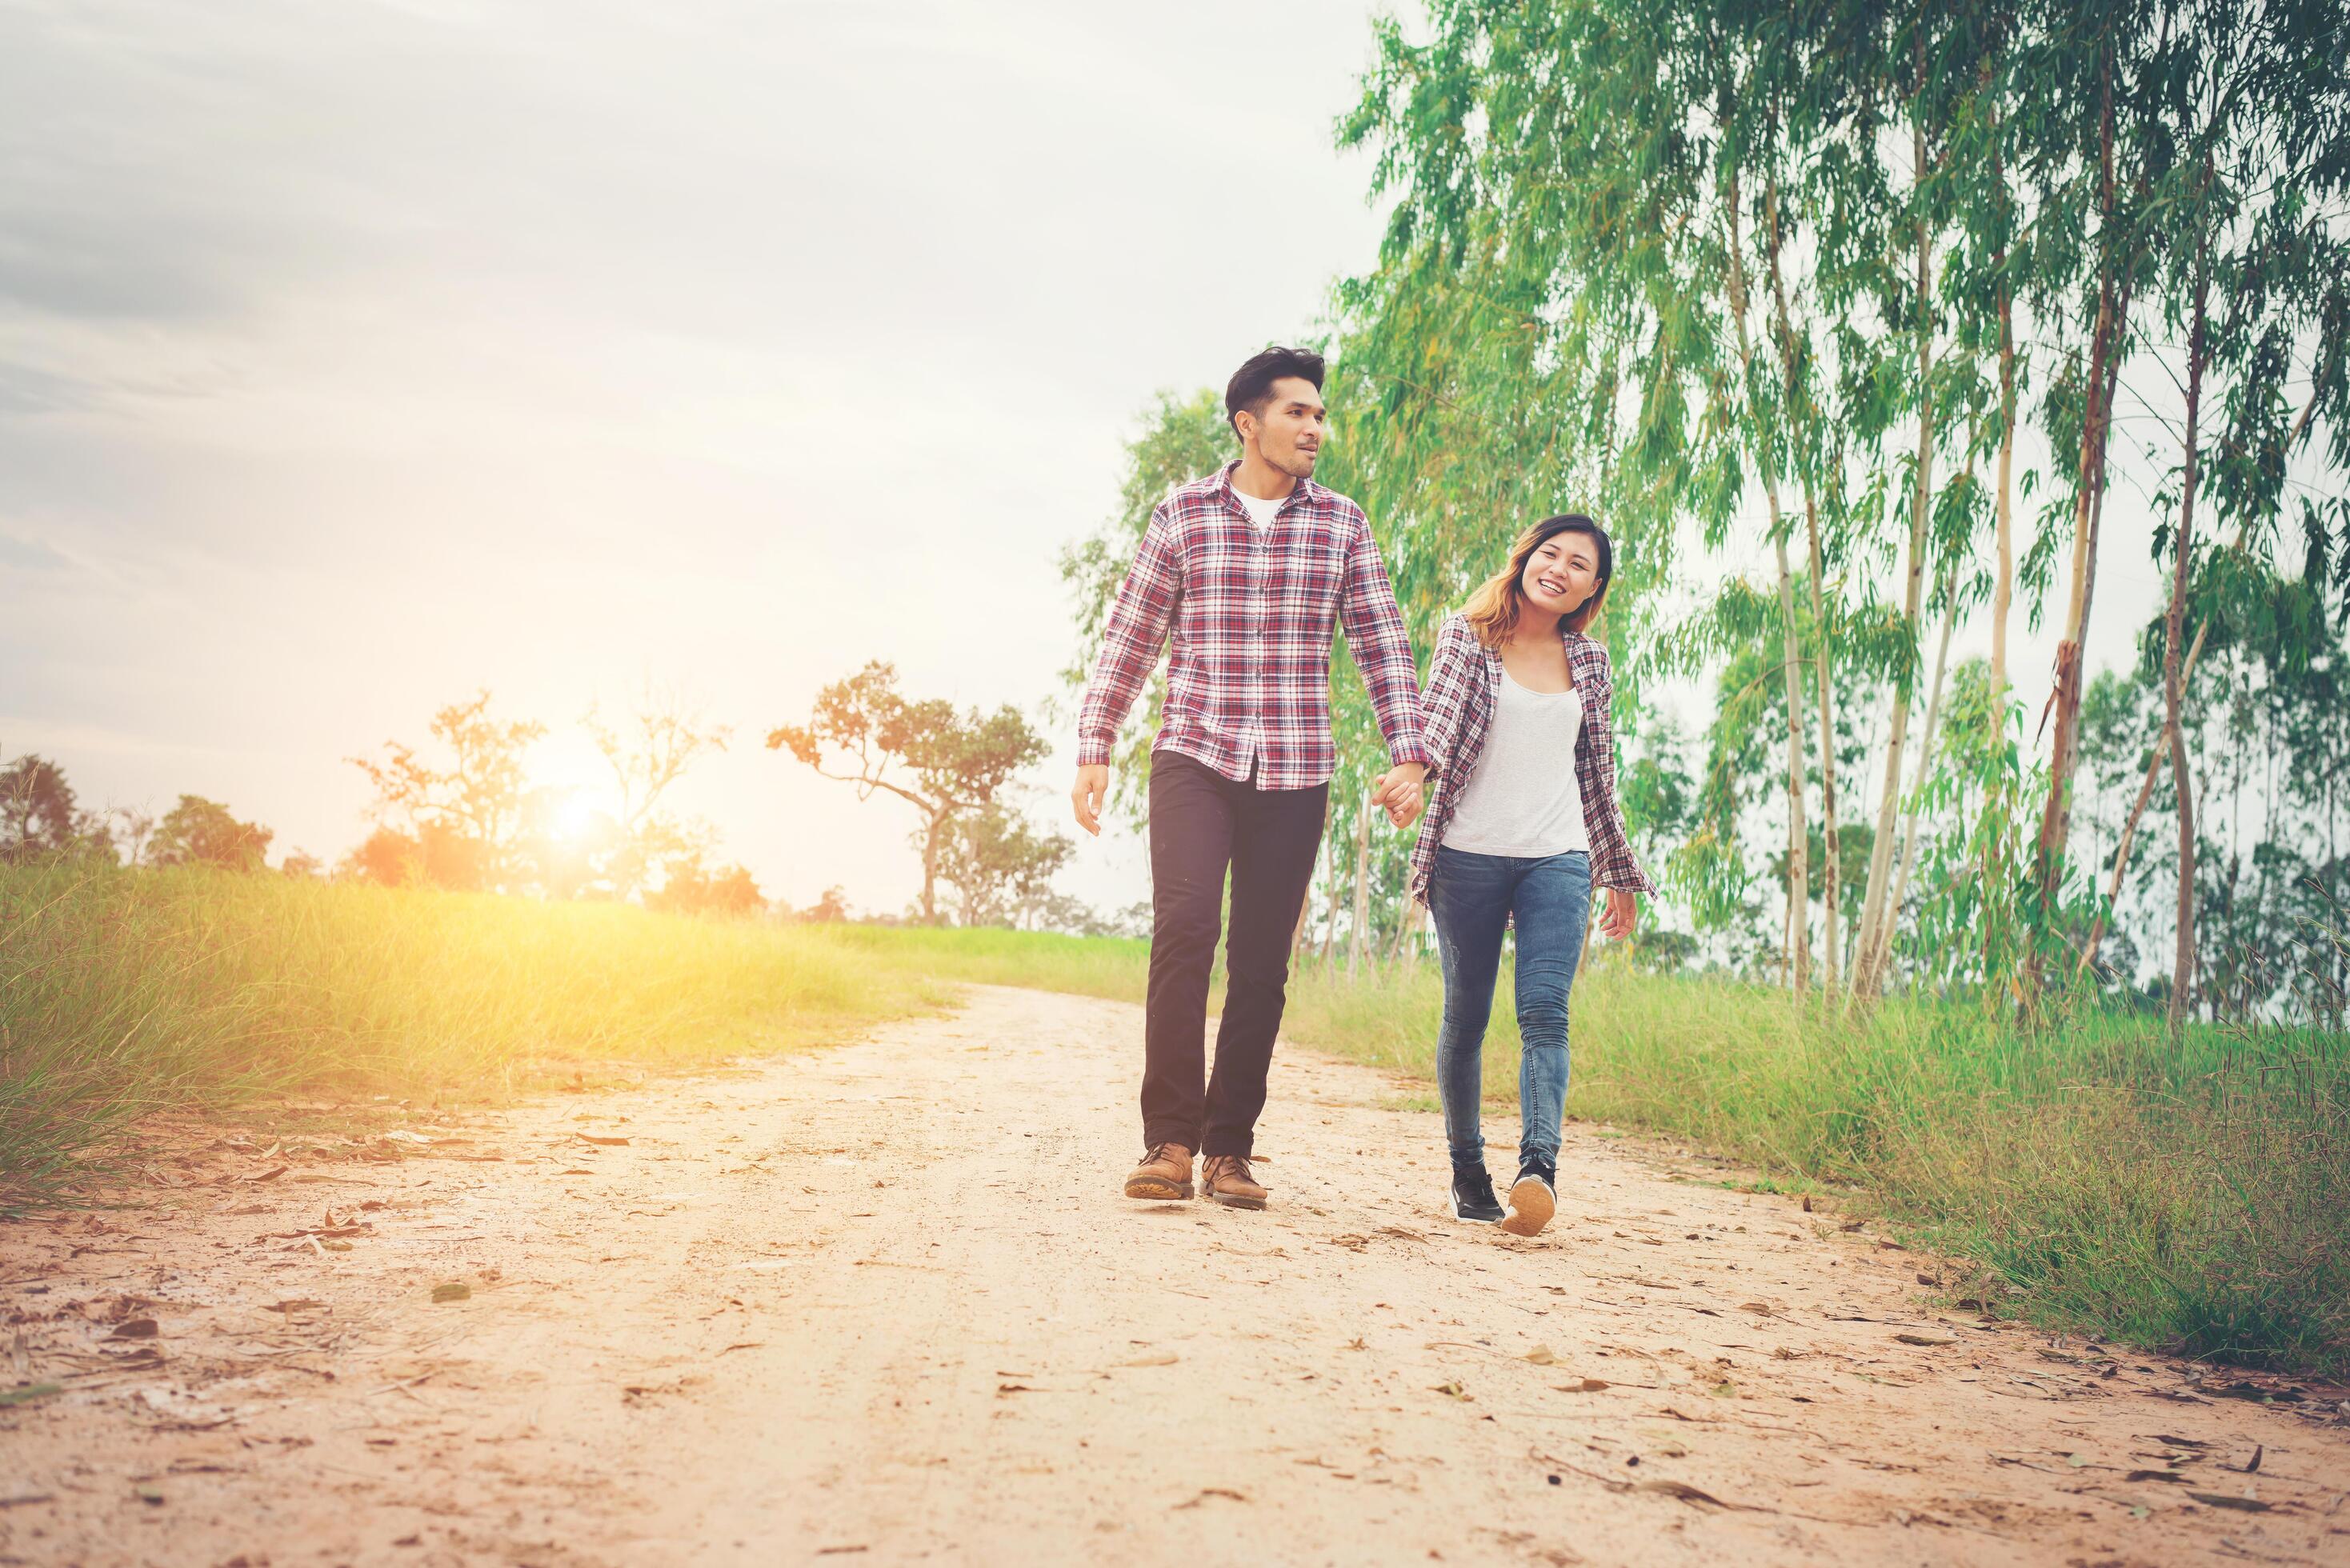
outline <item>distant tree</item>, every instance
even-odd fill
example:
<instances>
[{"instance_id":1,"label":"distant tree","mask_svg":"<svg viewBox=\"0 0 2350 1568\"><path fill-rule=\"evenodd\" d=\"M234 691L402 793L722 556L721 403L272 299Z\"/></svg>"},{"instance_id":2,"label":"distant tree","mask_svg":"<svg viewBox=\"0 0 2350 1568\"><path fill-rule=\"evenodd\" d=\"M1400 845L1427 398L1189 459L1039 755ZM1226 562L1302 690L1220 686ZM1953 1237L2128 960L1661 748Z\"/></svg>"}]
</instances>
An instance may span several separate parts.
<instances>
[{"instance_id":1,"label":"distant tree","mask_svg":"<svg viewBox=\"0 0 2350 1568\"><path fill-rule=\"evenodd\" d=\"M297 849L286 854L278 868L282 874L291 877L315 879L326 876L328 868L325 861L303 850Z\"/></svg>"},{"instance_id":2,"label":"distant tree","mask_svg":"<svg viewBox=\"0 0 2350 1568\"><path fill-rule=\"evenodd\" d=\"M489 860L487 846L452 826L428 821L412 836L381 826L345 858L338 869L343 875L390 887L425 885L457 890L480 890L488 886Z\"/></svg>"},{"instance_id":3,"label":"distant tree","mask_svg":"<svg viewBox=\"0 0 2350 1568\"><path fill-rule=\"evenodd\" d=\"M801 918L806 920L822 923L841 923L850 919L850 911L842 886L834 885L824 891L816 903L803 912Z\"/></svg>"},{"instance_id":4,"label":"distant tree","mask_svg":"<svg viewBox=\"0 0 2350 1568\"><path fill-rule=\"evenodd\" d=\"M1059 832L1039 835L1023 816L997 803L953 820L939 856L939 876L957 890L959 922L965 926L1019 926L1055 908L1052 881L1075 853L1073 841Z\"/></svg>"},{"instance_id":5,"label":"distant tree","mask_svg":"<svg viewBox=\"0 0 2350 1568\"><path fill-rule=\"evenodd\" d=\"M1007 703L990 715L974 707L961 713L943 698L910 701L899 692L894 666L875 660L856 674L820 691L808 724L778 726L766 737L769 749L785 749L822 776L854 784L861 800L884 790L915 805L924 820L914 839L923 857L924 882L918 910L923 924L938 924L937 885L952 824L962 815L985 811L1015 772L1045 756L1048 748L1018 709Z\"/></svg>"},{"instance_id":6,"label":"distant tree","mask_svg":"<svg viewBox=\"0 0 2350 1568\"><path fill-rule=\"evenodd\" d=\"M442 886L504 887L512 877L525 799L524 758L529 746L546 733L537 722L498 721L490 715L491 694L484 689L470 701L443 707L431 720L430 733L446 747L453 761L445 768L426 763L408 742L387 742L381 760L347 758L368 776L379 796L370 808L378 821L424 851L412 861L428 868L426 878ZM431 841L431 833L470 841L477 849L458 855ZM470 871L473 879L463 882L442 881L442 869Z\"/></svg>"},{"instance_id":7,"label":"distant tree","mask_svg":"<svg viewBox=\"0 0 2350 1568\"><path fill-rule=\"evenodd\" d=\"M157 820L152 813L137 808L117 807L111 812L112 830L109 836L126 864L135 867L144 863L148 848L157 826Z\"/></svg>"},{"instance_id":8,"label":"distant tree","mask_svg":"<svg viewBox=\"0 0 2350 1568\"><path fill-rule=\"evenodd\" d=\"M157 828L151 850L152 862L159 866L205 864L240 871L255 871L263 868L273 831L254 823L240 821L223 805L196 795L182 794Z\"/></svg>"},{"instance_id":9,"label":"distant tree","mask_svg":"<svg viewBox=\"0 0 2350 1568\"><path fill-rule=\"evenodd\" d=\"M664 866L661 885L645 897L647 908L673 913L718 915L739 918L757 914L765 908L765 901L749 870L738 864L713 870L703 866L698 854L673 858Z\"/></svg>"},{"instance_id":10,"label":"distant tree","mask_svg":"<svg viewBox=\"0 0 2350 1568\"><path fill-rule=\"evenodd\" d=\"M73 792L58 765L47 759L28 753L0 770L0 860L15 860L72 846L79 822Z\"/></svg>"},{"instance_id":11,"label":"distant tree","mask_svg":"<svg viewBox=\"0 0 2350 1568\"><path fill-rule=\"evenodd\" d=\"M732 729L709 722L683 706L676 695L647 686L625 718L609 722L592 706L581 722L613 771L620 796L616 844L604 860L602 873L617 895L625 897L644 886L655 866L666 858L691 855L697 859L705 836L664 808L663 797L699 757L726 749Z\"/></svg>"}]
</instances>

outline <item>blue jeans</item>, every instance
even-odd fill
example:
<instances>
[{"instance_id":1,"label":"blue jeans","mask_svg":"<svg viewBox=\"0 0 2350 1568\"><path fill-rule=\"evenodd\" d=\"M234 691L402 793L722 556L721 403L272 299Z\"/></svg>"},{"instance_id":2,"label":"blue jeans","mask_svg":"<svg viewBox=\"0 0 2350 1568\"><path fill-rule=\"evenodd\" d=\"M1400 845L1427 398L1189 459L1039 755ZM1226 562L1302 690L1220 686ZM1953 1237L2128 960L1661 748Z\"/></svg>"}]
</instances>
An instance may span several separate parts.
<instances>
[{"instance_id":1,"label":"blue jeans","mask_svg":"<svg viewBox=\"0 0 2350 1568\"><path fill-rule=\"evenodd\" d=\"M1582 949L1591 898L1590 859L1582 850L1541 857L1503 857L1439 848L1428 897L1438 940L1446 991L1437 1065L1451 1156L1456 1165L1482 1164L1482 1057L1504 932L1513 917L1516 928L1515 1003L1521 1039L1521 1162L1538 1159L1555 1167L1569 1075L1569 994Z\"/></svg>"}]
</instances>

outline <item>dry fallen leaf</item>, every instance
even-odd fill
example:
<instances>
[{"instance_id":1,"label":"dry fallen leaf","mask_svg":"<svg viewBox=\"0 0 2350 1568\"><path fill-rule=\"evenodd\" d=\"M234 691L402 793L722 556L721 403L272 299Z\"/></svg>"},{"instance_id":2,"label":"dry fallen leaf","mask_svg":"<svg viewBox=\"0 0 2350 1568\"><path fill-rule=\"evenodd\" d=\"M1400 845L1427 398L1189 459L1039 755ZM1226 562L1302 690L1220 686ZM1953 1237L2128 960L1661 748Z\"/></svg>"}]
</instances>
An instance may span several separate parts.
<instances>
[{"instance_id":1,"label":"dry fallen leaf","mask_svg":"<svg viewBox=\"0 0 2350 1568\"><path fill-rule=\"evenodd\" d=\"M625 1137L607 1137L577 1132L573 1135L586 1143L601 1147L628 1146L630 1140Z\"/></svg>"},{"instance_id":2,"label":"dry fallen leaf","mask_svg":"<svg viewBox=\"0 0 2350 1568\"><path fill-rule=\"evenodd\" d=\"M2195 1500L2211 1506L2242 1511L2268 1511L2273 1506L2267 1502L2252 1499L2194 1490L2190 1490L2187 1495Z\"/></svg>"},{"instance_id":3,"label":"dry fallen leaf","mask_svg":"<svg viewBox=\"0 0 2350 1568\"><path fill-rule=\"evenodd\" d=\"M1899 1343L1915 1345L1929 1346L1947 1346L1957 1343L1953 1339L1904 1332L1892 1336Z\"/></svg>"},{"instance_id":4,"label":"dry fallen leaf","mask_svg":"<svg viewBox=\"0 0 2350 1568\"><path fill-rule=\"evenodd\" d=\"M151 1318L139 1318L127 1321L117 1325L109 1337L115 1339L155 1338L161 1333L157 1321Z\"/></svg>"},{"instance_id":5,"label":"dry fallen leaf","mask_svg":"<svg viewBox=\"0 0 2350 1568\"><path fill-rule=\"evenodd\" d=\"M1557 1358L1546 1345L1538 1345L1531 1351L1525 1354L1523 1359L1538 1366L1548 1366L1555 1365Z\"/></svg>"},{"instance_id":6,"label":"dry fallen leaf","mask_svg":"<svg viewBox=\"0 0 2350 1568\"><path fill-rule=\"evenodd\" d=\"M1122 1367L1146 1367L1176 1365L1180 1359L1176 1353L1163 1352L1139 1357L1116 1364Z\"/></svg>"},{"instance_id":7,"label":"dry fallen leaf","mask_svg":"<svg viewBox=\"0 0 2350 1568\"><path fill-rule=\"evenodd\" d=\"M235 1179L241 1182L255 1183L270 1180L286 1174L290 1167L281 1164L262 1171L243 1176Z\"/></svg>"},{"instance_id":8,"label":"dry fallen leaf","mask_svg":"<svg viewBox=\"0 0 2350 1568\"><path fill-rule=\"evenodd\" d=\"M468 1300L472 1293L470 1285L463 1282L452 1282L435 1285L432 1293L432 1300L435 1303Z\"/></svg>"},{"instance_id":9,"label":"dry fallen leaf","mask_svg":"<svg viewBox=\"0 0 2350 1568\"><path fill-rule=\"evenodd\" d=\"M1449 1382L1436 1386L1432 1390L1463 1402L1470 1402L1473 1397L1467 1394L1458 1382Z\"/></svg>"}]
</instances>

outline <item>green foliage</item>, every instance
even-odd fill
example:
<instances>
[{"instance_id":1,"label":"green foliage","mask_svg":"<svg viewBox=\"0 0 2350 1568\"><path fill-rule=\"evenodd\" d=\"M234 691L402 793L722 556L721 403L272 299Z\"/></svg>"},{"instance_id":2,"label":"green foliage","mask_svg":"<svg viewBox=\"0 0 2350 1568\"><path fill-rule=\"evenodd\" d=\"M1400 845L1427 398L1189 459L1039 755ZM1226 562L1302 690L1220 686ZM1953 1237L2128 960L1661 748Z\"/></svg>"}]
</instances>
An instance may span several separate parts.
<instances>
[{"instance_id":1,"label":"green foliage","mask_svg":"<svg viewBox=\"0 0 2350 1568\"><path fill-rule=\"evenodd\" d=\"M933 1004L945 994L916 971L855 961L812 928L692 920L609 902L565 903L225 873L205 866L134 872L85 857L0 867L0 1211L20 1210L88 1179L79 1163L145 1114L296 1090L493 1096L571 1075L583 1063L704 1064L740 1051L795 1046L856 1023Z\"/></svg>"},{"instance_id":2,"label":"green foliage","mask_svg":"<svg viewBox=\"0 0 2350 1568\"><path fill-rule=\"evenodd\" d=\"M240 821L224 805L196 795L183 794L157 827L149 854L155 866L206 865L234 871L255 871L263 868L272 831L256 824Z\"/></svg>"},{"instance_id":3,"label":"green foliage","mask_svg":"<svg viewBox=\"0 0 2350 1568\"><path fill-rule=\"evenodd\" d=\"M1063 549L1058 566L1076 606L1078 660L1064 672L1064 682L1072 691L1081 690L1091 670L1087 660L1100 645L1102 631L1120 585L1146 531L1152 511L1171 489L1216 471L1237 455L1220 393L1205 388L1185 399L1163 391L1144 416L1141 430L1127 447L1117 512L1094 533ZM1108 811L1131 824L1140 824L1146 796L1149 749L1164 704L1164 670L1153 675L1136 715L1130 715L1113 749Z\"/></svg>"},{"instance_id":4,"label":"green foliage","mask_svg":"<svg viewBox=\"0 0 2350 1568\"><path fill-rule=\"evenodd\" d=\"M2175 1043L2158 1021L2085 1005L2036 1032L2015 1028L2012 1012L1894 1000L1859 1026L1751 983L1646 974L1601 952L1575 981L1574 1116L1656 1130L1812 1183L1860 1184L1866 1204L1920 1240L1981 1270L1970 1291L2032 1322L2218 1360L2334 1374L2350 1367L2350 1168L2339 1154L2350 1136L2350 1036L2287 1027L2193 1028ZM1423 1079L1432 1076L1441 981L1425 971L1348 986L1308 977L1294 985L1285 1029L1301 1042ZM1486 1042L1485 1081L1504 1102L1515 1082L1516 1037L1505 974Z\"/></svg>"},{"instance_id":5,"label":"green foliage","mask_svg":"<svg viewBox=\"0 0 2350 1568\"><path fill-rule=\"evenodd\" d=\"M13 860L69 849L78 836L80 819L73 792L57 764L36 754L25 754L0 769L0 860Z\"/></svg>"}]
</instances>

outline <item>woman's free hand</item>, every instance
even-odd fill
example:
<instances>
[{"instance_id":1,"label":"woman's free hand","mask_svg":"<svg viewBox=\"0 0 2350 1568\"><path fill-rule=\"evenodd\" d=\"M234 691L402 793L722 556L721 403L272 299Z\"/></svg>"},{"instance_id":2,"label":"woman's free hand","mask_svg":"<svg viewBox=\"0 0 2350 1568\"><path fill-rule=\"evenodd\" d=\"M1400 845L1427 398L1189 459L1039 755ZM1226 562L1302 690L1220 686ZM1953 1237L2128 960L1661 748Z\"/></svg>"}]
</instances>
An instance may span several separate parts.
<instances>
[{"instance_id":1,"label":"woman's free hand","mask_svg":"<svg viewBox=\"0 0 2350 1568\"><path fill-rule=\"evenodd\" d=\"M1638 895L1630 890L1620 888L1607 888L1607 907L1599 926L1599 934L1611 940L1620 940L1629 937L1637 925L1638 904Z\"/></svg>"}]
</instances>

